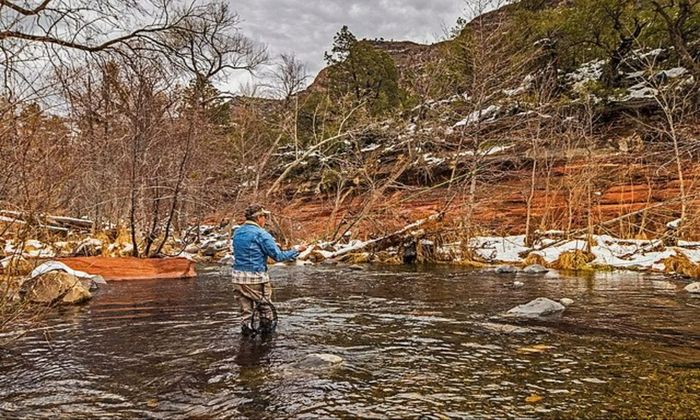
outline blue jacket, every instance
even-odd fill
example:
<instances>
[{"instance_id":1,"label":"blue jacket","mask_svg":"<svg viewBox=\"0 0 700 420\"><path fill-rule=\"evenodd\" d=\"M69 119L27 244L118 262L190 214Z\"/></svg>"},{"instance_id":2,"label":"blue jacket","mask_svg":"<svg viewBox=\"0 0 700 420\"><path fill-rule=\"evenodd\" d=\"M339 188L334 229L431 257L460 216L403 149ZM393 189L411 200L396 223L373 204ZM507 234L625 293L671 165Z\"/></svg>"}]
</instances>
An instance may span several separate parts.
<instances>
[{"instance_id":1,"label":"blue jacket","mask_svg":"<svg viewBox=\"0 0 700 420\"><path fill-rule=\"evenodd\" d=\"M253 272L267 272L267 257L270 257L276 261L280 262L295 259L300 253L295 250L282 251L277 245L274 239L269 233L254 222L249 221L235 229L232 238L232 243L234 254L234 260L233 269L238 271Z\"/></svg>"}]
</instances>

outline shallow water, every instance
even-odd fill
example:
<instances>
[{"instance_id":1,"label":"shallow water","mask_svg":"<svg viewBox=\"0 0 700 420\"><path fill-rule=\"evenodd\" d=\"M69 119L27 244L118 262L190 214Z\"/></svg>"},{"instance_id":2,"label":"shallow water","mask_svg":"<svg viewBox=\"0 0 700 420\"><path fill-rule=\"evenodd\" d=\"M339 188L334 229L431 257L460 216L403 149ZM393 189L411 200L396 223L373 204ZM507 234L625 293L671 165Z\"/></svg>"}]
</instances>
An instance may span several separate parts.
<instances>
[{"instance_id":1,"label":"shallow water","mask_svg":"<svg viewBox=\"0 0 700 420\"><path fill-rule=\"evenodd\" d=\"M348 269L322 266L318 267L273 267L275 299L280 318L277 335L268 340L243 340L239 334L237 312L231 286L218 269L203 268L198 279L109 283L87 306L57 310L44 323L0 351L0 417L176 417L234 418L423 417L627 417L631 416L700 417L700 328L697 324L700 302L681 290L682 284L656 275L629 273L600 273L583 277L554 273L543 276L517 276L526 286L515 289L506 286L517 277L442 267ZM555 298L568 297L577 301L559 318L518 321L501 317L500 312L540 296ZM307 368L295 364L311 353L327 353L343 357L343 364L333 367Z\"/></svg>"}]
</instances>

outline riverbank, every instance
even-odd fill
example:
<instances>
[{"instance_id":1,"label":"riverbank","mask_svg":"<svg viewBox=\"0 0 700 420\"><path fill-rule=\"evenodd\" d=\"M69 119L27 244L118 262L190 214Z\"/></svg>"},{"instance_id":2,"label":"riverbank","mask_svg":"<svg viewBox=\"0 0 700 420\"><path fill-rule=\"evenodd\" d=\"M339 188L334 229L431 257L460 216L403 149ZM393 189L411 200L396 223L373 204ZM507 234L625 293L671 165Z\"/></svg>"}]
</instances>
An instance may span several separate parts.
<instances>
[{"instance_id":1,"label":"riverbank","mask_svg":"<svg viewBox=\"0 0 700 420\"><path fill-rule=\"evenodd\" d=\"M535 264L553 269L576 270L624 270L669 273L691 278L700 278L700 242L679 241L671 247L662 240L619 239L609 235L588 235L568 236L562 231L543 232L528 246L526 235L490 236L476 236L466 241L446 241L439 229L424 229L426 224L434 221L430 217L413 223L396 232L368 240L349 239L333 242L318 241L314 243L299 258L298 264L317 264L339 262L354 264L375 263L396 264L432 262L472 266L488 266L513 265L522 267ZM1 261L4 272L18 274L31 271L38 263L51 259L61 260L73 269L101 275L108 280L193 276L193 263L215 263L226 265L232 262L228 238L230 234L227 227L205 225L198 228L199 235L185 245L177 239L169 248L177 258L165 259L140 259L125 257L131 244L117 241L111 242L89 236L71 243L63 241L47 244L33 239L18 244L11 240L4 242L6 258ZM173 261L179 265L173 269Z\"/></svg>"}]
</instances>

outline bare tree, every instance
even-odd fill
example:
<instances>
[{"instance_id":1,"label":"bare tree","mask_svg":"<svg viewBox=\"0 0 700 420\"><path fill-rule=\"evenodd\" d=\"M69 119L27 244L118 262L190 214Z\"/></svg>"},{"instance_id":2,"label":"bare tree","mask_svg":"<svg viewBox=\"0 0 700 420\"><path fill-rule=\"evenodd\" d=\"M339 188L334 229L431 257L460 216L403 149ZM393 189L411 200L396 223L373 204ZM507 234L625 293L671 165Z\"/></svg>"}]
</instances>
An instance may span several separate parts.
<instances>
[{"instance_id":1,"label":"bare tree","mask_svg":"<svg viewBox=\"0 0 700 420\"><path fill-rule=\"evenodd\" d=\"M277 62L264 74L266 81L263 85L270 94L274 97L282 99L287 102L300 91L304 88L309 76L307 72L306 65L292 53L281 53Z\"/></svg>"}]
</instances>

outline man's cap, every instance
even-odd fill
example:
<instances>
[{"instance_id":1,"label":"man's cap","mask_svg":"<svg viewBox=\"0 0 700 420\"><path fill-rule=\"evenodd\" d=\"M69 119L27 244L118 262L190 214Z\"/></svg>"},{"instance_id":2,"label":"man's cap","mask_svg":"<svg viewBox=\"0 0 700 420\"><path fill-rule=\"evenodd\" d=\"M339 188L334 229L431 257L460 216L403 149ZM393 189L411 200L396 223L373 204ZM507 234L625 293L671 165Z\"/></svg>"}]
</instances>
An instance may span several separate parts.
<instances>
[{"instance_id":1,"label":"man's cap","mask_svg":"<svg viewBox=\"0 0 700 420\"><path fill-rule=\"evenodd\" d=\"M246 219L250 220L261 215L268 215L272 213L265 209L262 205L258 204L250 204L245 210L244 214Z\"/></svg>"}]
</instances>

